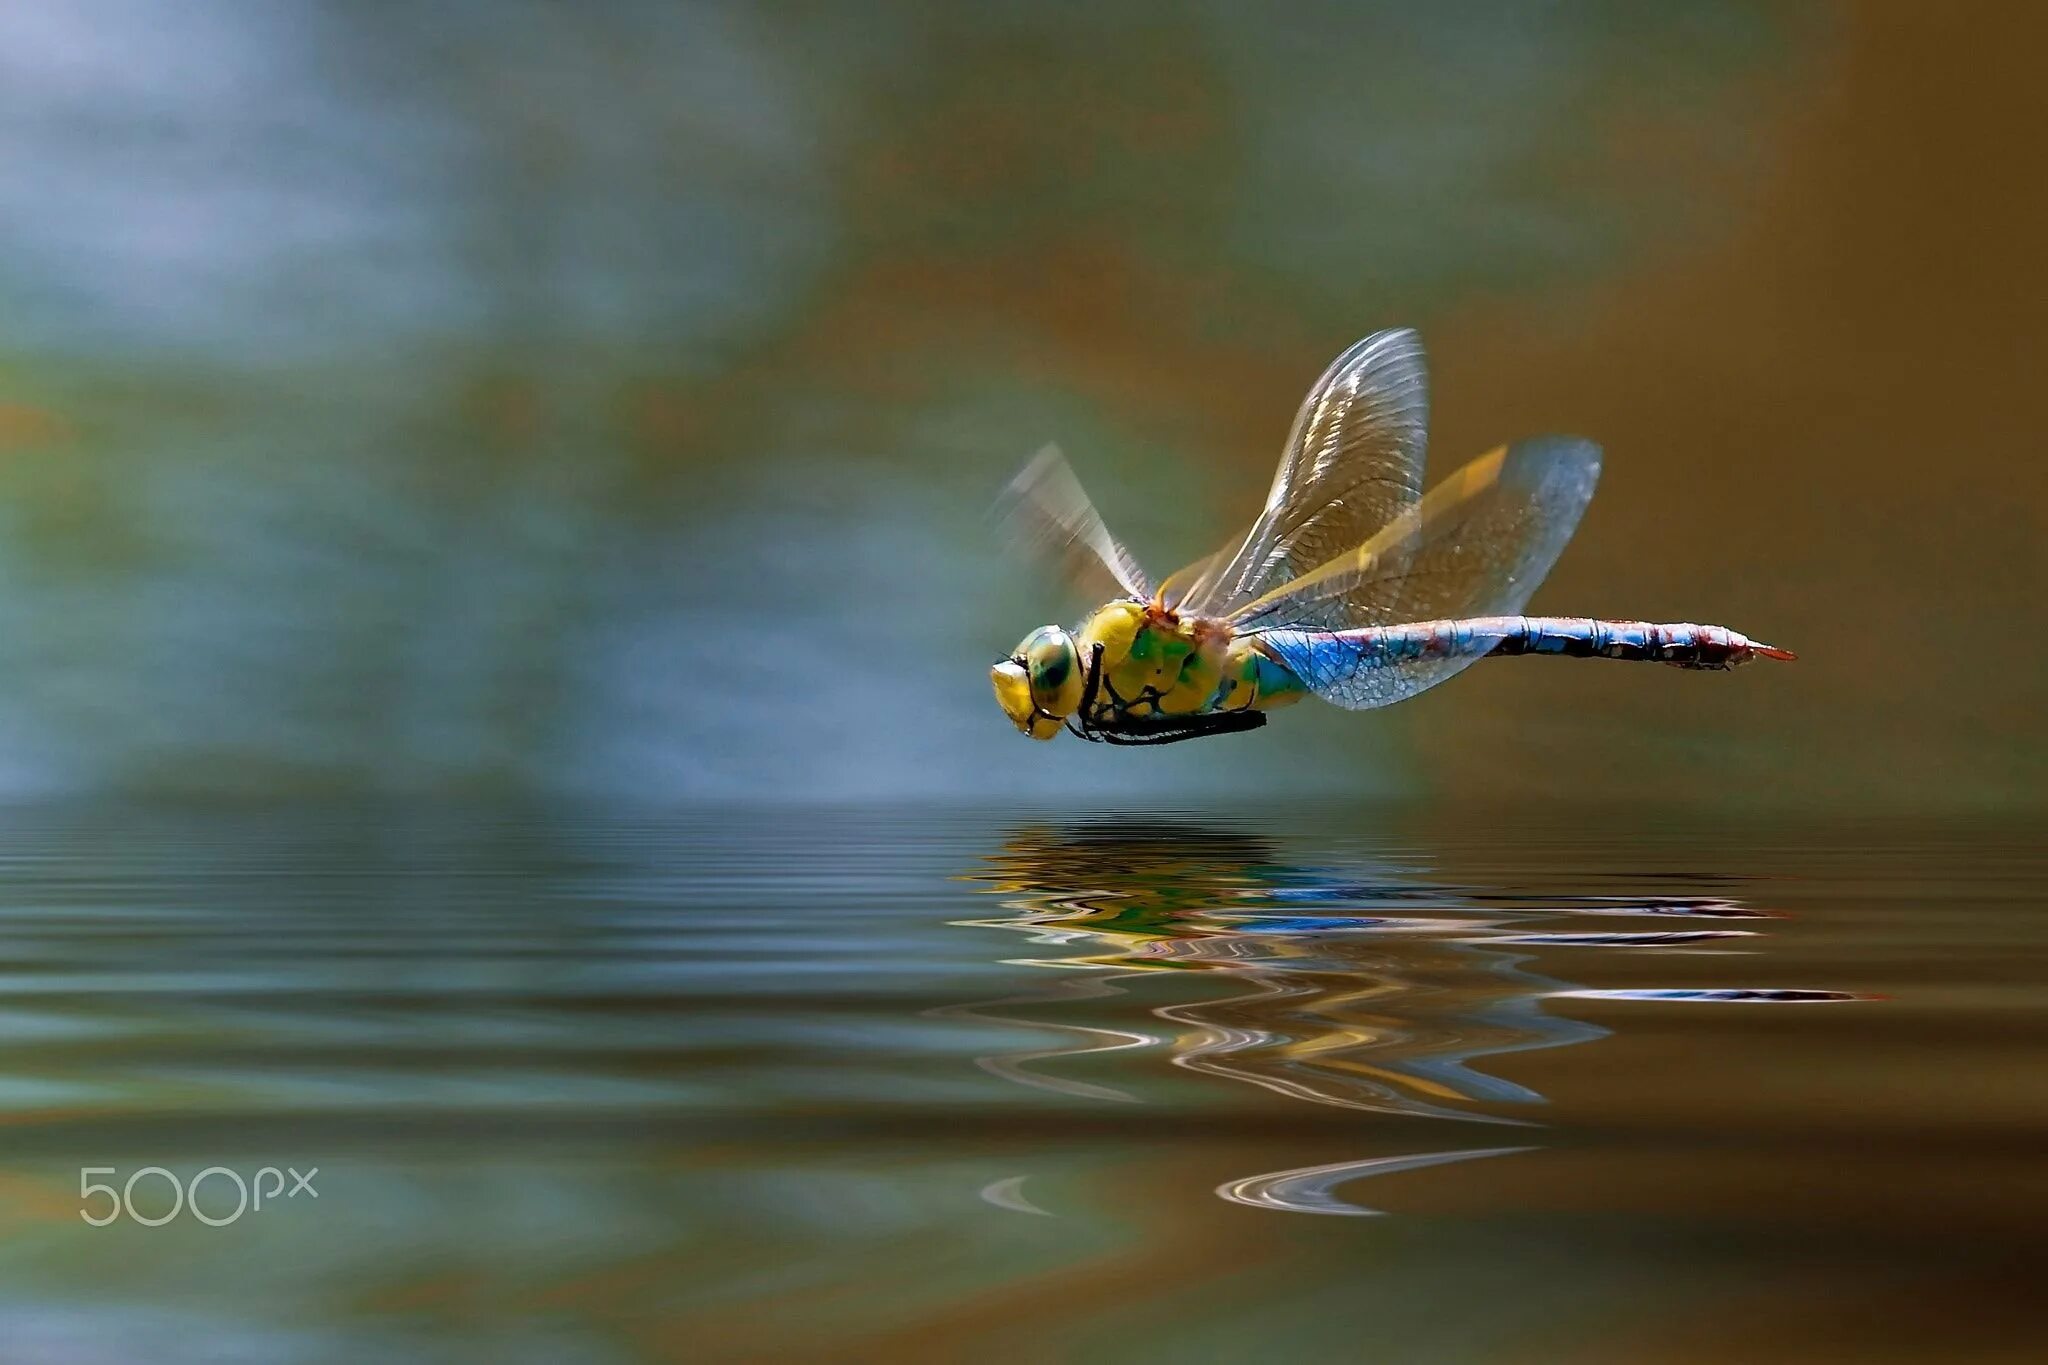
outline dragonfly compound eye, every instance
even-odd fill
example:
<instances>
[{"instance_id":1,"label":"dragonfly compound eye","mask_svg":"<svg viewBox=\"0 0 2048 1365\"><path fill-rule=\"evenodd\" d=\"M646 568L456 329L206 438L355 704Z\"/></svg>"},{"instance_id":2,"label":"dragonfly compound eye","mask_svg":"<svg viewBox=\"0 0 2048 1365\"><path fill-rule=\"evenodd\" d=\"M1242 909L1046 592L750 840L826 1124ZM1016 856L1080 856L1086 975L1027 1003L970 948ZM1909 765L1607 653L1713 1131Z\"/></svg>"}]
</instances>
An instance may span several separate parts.
<instances>
[{"instance_id":1,"label":"dragonfly compound eye","mask_svg":"<svg viewBox=\"0 0 2048 1365\"><path fill-rule=\"evenodd\" d=\"M1022 642L1019 653L1025 660L1033 702L1039 711L1051 716L1063 718L1073 714L1079 708L1084 690L1084 678L1078 650L1071 636L1059 626L1046 626L1035 631Z\"/></svg>"}]
</instances>

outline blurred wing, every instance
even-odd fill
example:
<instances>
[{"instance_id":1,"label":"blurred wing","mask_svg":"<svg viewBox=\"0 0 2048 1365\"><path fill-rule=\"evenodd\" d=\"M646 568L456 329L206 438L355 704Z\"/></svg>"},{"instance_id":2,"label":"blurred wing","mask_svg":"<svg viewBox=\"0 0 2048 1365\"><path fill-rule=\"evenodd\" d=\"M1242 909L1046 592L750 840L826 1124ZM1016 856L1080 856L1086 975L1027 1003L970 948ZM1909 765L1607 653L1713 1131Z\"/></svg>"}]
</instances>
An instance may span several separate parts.
<instances>
[{"instance_id":1,"label":"blurred wing","mask_svg":"<svg viewBox=\"0 0 2048 1365\"><path fill-rule=\"evenodd\" d=\"M1217 554L1175 574L1168 582L1186 588L1173 599L1197 615L1223 615L1285 584L1375 533L1415 505L1422 487L1427 427L1427 382L1423 352L1416 332L1401 329L1376 333L1342 353L1310 390L1295 420L1264 509L1248 531Z\"/></svg>"},{"instance_id":2,"label":"blurred wing","mask_svg":"<svg viewBox=\"0 0 2048 1365\"><path fill-rule=\"evenodd\" d=\"M1567 543L1594 491L1600 468L1600 448L1580 438L1544 437L1515 443L1474 460L1435 488L1415 507L1366 543L1247 604L1229 618L1240 632L1267 632L1269 644L1318 696L1353 709L1384 705L1416 694L1466 667L1485 651L1465 648L1446 658L1391 654L1367 641L1333 634L1356 628L1520 613Z\"/></svg>"},{"instance_id":3,"label":"blurred wing","mask_svg":"<svg viewBox=\"0 0 2048 1365\"><path fill-rule=\"evenodd\" d=\"M997 513L1009 526L1013 541L1038 562L1050 562L1075 588L1087 594L1093 604L1124 596L1144 601L1151 595L1146 577L1132 555L1113 538L1056 445L1043 447L1005 490L998 503Z\"/></svg>"},{"instance_id":4,"label":"blurred wing","mask_svg":"<svg viewBox=\"0 0 2048 1365\"><path fill-rule=\"evenodd\" d=\"M1234 538L1221 549L1176 570L1163 581L1158 590L1160 600L1169 607L1176 609L1187 608L1196 595L1226 563L1242 539L1241 535Z\"/></svg>"}]
</instances>

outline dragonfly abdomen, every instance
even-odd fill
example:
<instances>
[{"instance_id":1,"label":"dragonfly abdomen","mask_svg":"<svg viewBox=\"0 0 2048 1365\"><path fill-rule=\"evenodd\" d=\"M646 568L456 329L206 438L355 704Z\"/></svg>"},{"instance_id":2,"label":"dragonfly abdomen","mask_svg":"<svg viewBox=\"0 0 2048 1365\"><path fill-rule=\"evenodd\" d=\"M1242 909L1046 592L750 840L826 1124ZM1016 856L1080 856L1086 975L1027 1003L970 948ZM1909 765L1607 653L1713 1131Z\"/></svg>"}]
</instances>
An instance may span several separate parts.
<instances>
[{"instance_id":1,"label":"dragonfly abdomen","mask_svg":"<svg viewBox=\"0 0 2048 1365\"><path fill-rule=\"evenodd\" d=\"M1687 669L1722 670L1738 667L1758 657L1789 659L1797 656L1722 626L1566 617L1496 616L1419 622L1336 633L1377 658L1381 665L1499 655L1546 655L1656 662Z\"/></svg>"},{"instance_id":2,"label":"dragonfly abdomen","mask_svg":"<svg viewBox=\"0 0 2048 1365\"><path fill-rule=\"evenodd\" d=\"M1372 656L1382 666L1433 660L1471 658L1493 655L1546 655L1658 662L1681 668L1714 670L1738 667L1757 657L1793 658L1791 653L1751 639L1729 628L1713 625L1559 617L1499 616L1418 622L1333 633L1362 654Z\"/></svg>"},{"instance_id":3,"label":"dragonfly abdomen","mask_svg":"<svg viewBox=\"0 0 2048 1365\"><path fill-rule=\"evenodd\" d=\"M1354 692L1358 706L1384 705L1420 689L1393 681L1394 675L1411 680L1444 675L1443 665L1495 655L1547 655L1655 662L1688 669L1723 670L1738 667L1758 657L1788 659L1795 656L1721 626L1518 615L1427 621L1332 632L1283 629L1258 633L1262 646L1318 694L1338 693L1339 705Z\"/></svg>"},{"instance_id":4,"label":"dragonfly abdomen","mask_svg":"<svg viewBox=\"0 0 2048 1365\"><path fill-rule=\"evenodd\" d=\"M1503 617L1442 624L1475 627L1474 635L1483 636L1498 630L1498 641L1488 654L1543 654L1656 662L1687 669L1720 670L1738 667L1758 657L1790 659L1793 655L1722 626L1690 623L1661 623L1561 617Z\"/></svg>"},{"instance_id":5,"label":"dragonfly abdomen","mask_svg":"<svg viewBox=\"0 0 2048 1365\"><path fill-rule=\"evenodd\" d=\"M1254 632L1249 637L1316 696L1351 710L1385 706L1412 696L1480 658L1500 654L1541 654L1647 661L1690 669L1729 670L1759 657L1789 659L1794 655L1719 626L1552 617L1492 616L1418 622L1338 631L1313 631L1288 628Z\"/></svg>"}]
</instances>

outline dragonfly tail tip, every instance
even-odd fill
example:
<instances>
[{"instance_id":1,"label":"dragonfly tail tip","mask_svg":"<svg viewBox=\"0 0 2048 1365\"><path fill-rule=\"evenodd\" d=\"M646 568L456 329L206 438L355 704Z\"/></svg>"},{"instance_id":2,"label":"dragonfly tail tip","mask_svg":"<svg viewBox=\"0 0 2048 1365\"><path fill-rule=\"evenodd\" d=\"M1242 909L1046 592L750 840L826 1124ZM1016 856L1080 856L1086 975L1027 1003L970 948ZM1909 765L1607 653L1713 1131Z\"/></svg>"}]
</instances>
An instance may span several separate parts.
<instances>
[{"instance_id":1,"label":"dragonfly tail tip","mask_svg":"<svg viewBox=\"0 0 2048 1365\"><path fill-rule=\"evenodd\" d=\"M1759 644L1752 645L1754 653L1763 657L1783 661L1796 661L1799 657L1794 651L1774 646Z\"/></svg>"}]
</instances>

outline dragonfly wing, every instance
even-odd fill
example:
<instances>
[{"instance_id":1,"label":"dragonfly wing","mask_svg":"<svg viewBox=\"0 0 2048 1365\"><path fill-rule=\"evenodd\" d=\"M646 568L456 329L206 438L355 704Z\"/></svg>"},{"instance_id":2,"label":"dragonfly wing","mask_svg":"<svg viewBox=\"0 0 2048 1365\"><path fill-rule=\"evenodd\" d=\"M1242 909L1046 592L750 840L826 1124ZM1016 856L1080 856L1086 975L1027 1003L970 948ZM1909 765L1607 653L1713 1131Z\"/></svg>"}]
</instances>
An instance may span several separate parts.
<instances>
[{"instance_id":1,"label":"dragonfly wing","mask_svg":"<svg viewBox=\"0 0 2048 1365\"><path fill-rule=\"evenodd\" d=\"M1342 353L1310 390L1298 412L1264 508L1255 523L1221 553L1173 576L1188 585L1179 600L1186 609L1201 615L1224 615L1303 574L1374 533L1413 507L1421 493L1427 436L1427 378L1422 346L1412 329L1377 332Z\"/></svg>"},{"instance_id":2,"label":"dragonfly wing","mask_svg":"<svg viewBox=\"0 0 2048 1365\"><path fill-rule=\"evenodd\" d=\"M1347 632L1280 629L1262 633L1260 640L1315 696L1346 709L1359 710L1379 708L1407 699L1451 677L1483 655L1497 639L1467 632L1458 654L1429 657L1390 648L1372 632Z\"/></svg>"},{"instance_id":3,"label":"dragonfly wing","mask_svg":"<svg viewBox=\"0 0 2048 1365\"><path fill-rule=\"evenodd\" d=\"M1221 549L1176 570L1163 580L1158 590L1161 600L1168 606L1176 609L1187 608L1199 593L1205 593L1208 585L1234 552L1242 537L1235 537Z\"/></svg>"},{"instance_id":4,"label":"dragonfly wing","mask_svg":"<svg viewBox=\"0 0 2048 1365\"><path fill-rule=\"evenodd\" d=\"M1541 437L1514 443L1477 458L1431 490L1423 500L1370 539L1228 614L1240 631L1287 626L1338 629L1519 612L1568 542L1597 485L1601 453L1595 444L1575 437Z\"/></svg>"},{"instance_id":5,"label":"dragonfly wing","mask_svg":"<svg viewBox=\"0 0 2048 1365\"><path fill-rule=\"evenodd\" d=\"M1435 685L1469 665L1484 650L1463 650L1448 658L1387 652L1335 634L1358 628L1520 613L1557 559L1594 493L1600 467L1599 447L1572 437L1544 437L1515 443L1473 460L1371 540L1242 607L1231 619L1240 632L1262 632L1275 652L1318 696L1353 709L1389 704Z\"/></svg>"},{"instance_id":6,"label":"dragonfly wing","mask_svg":"<svg viewBox=\"0 0 2048 1365\"><path fill-rule=\"evenodd\" d=\"M1133 556L1110 533L1057 446L1048 445L1040 450L1004 491L997 508L998 516L1009 526L1013 541L1035 560L1051 563L1075 588L1097 603L1121 596L1144 600L1152 594L1146 577Z\"/></svg>"}]
</instances>

